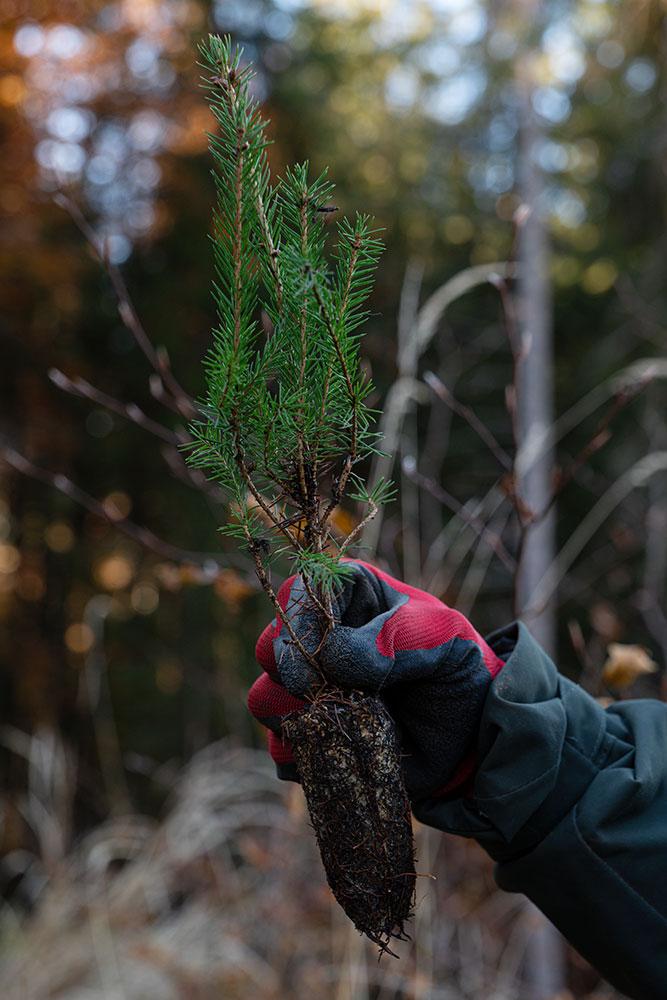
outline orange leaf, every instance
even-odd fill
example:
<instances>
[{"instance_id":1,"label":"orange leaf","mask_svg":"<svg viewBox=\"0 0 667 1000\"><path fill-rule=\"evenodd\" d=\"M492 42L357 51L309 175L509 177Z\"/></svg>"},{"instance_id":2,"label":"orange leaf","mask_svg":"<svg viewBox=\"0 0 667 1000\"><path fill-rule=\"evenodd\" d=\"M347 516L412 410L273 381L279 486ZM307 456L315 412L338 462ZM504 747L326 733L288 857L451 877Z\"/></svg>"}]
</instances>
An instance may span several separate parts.
<instances>
[{"instance_id":1,"label":"orange leaf","mask_svg":"<svg viewBox=\"0 0 667 1000\"><path fill-rule=\"evenodd\" d=\"M639 676L654 673L659 669L647 650L643 646L617 643L610 643L608 647L608 658L603 668L603 681L612 688L623 689L629 687Z\"/></svg>"}]
</instances>

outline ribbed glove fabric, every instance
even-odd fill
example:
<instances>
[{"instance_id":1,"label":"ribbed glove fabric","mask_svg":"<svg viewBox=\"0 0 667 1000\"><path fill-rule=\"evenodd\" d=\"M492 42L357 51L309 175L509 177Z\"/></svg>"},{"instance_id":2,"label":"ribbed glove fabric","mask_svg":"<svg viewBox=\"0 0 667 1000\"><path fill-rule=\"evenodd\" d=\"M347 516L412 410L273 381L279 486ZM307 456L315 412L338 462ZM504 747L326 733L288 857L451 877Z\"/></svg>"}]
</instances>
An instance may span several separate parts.
<instances>
[{"instance_id":1,"label":"ribbed glove fabric","mask_svg":"<svg viewBox=\"0 0 667 1000\"><path fill-rule=\"evenodd\" d=\"M344 688L353 688L380 695L396 722L404 754L403 763L407 790L413 802L427 795L445 794L465 781L474 769L474 745L488 685L504 664L463 615L424 591L401 582L371 564L350 559L351 572L335 596L334 607L337 624L320 650L319 660L328 679ZM306 707L305 697L318 680L317 673L292 642L282 619L288 618L297 636L309 652L317 648L321 638L300 577L290 577L279 590L278 598L283 614L263 630L256 647L256 657L264 672L249 690L248 705L252 714L269 729L269 748L281 778L298 780L289 742L281 735L281 717Z\"/></svg>"}]
</instances>

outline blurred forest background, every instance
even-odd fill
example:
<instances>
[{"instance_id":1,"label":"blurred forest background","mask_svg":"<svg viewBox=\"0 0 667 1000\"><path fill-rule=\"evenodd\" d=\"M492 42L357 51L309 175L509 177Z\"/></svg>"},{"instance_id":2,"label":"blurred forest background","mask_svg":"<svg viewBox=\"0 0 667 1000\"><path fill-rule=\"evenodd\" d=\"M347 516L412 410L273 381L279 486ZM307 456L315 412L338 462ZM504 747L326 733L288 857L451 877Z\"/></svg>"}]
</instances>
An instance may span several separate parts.
<instances>
[{"instance_id":1,"label":"blurred forest background","mask_svg":"<svg viewBox=\"0 0 667 1000\"><path fill-rule=\"evenodd\" d=\"M256 672L253 641L271 613L245 558L215 531L226 515L217 493L186 470L180 452L190 395L202 391L201 363L213 323L209 229L214 192L204 132L212 122L199 89L195 45L209 31L230 32L257 64L256 89L271 120L273 171L307 157L317 172L329 164L341 212L370 211L385 230L386 245L363 351L375 382L399 497L365 537L368 552L391 571L430 589L489 631L521 612L553 652L562 671L601 697L663 696L666 653L667 463L665 292L667 157L665 5L657 0L311 0L0 0L0 273L0 571L2 756L0 959L9 998L276 998L502 1000L615 996L523 900L495 892L490 863L474 845L418 830L420 870L439 877L420 880L413 944L380 964L330 901L298 789L277 783L244 699Z\"/></svg>"}]
</instances>

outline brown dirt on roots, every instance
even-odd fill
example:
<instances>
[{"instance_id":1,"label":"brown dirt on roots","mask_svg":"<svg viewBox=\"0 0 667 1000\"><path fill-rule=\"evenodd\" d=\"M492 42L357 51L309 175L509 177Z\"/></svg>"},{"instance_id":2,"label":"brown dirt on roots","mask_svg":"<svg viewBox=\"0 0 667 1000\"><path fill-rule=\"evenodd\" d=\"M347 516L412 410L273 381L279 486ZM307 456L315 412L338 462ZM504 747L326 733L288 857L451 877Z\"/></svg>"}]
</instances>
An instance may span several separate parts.
<instances>
[{"instance_id":1,"label":"brown dirt on roots","mask_svg":"<svg viewBox=\"0 0 667 1000\"><path fill-rule=\"evenodd\" d=\"M410 807L402 775L399 744L395 724L379 698L355 692L328 692L320 694L308 708L285 718L282 729L292 744L294 757L329 884L336 898L357 929L387 952L391 937L405 939L404 923L411 916L416 878Z\"/></svg>"}]
</instances>

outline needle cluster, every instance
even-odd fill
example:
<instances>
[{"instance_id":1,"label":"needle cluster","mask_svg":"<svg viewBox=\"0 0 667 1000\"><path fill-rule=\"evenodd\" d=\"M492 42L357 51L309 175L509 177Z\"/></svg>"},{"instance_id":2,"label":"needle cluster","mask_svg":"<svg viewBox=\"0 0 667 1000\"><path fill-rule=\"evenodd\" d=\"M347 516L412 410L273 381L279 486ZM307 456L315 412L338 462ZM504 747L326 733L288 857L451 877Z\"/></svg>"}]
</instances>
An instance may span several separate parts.
<instances>
[{"instance_id":1,"label":"needle cluster","mask_svg":"<svg viewBox=\"0 0 667 1000\"><path fill-rule=\"evenodd\" d=\"M388 492L384 484L369 492L354 471L357 464L377 449L366 399L371 387L360 367L359 338L382 244L366 215L339 221L330 264L325 253L333 187L325 173L310 181L307 163L295 165L274 185L268 168L266 124L251 93L252 68L242 63L242 51L232 47L230 39L213 36L200 49L204 83L218 130L209 136L217 193L212 236L215 262L214 293L218 319L205 365L207 387L193 431L196 440L189 459L223 487L230 498L234 520L222 530L240 538L251 550L260 580L274 601L267 571L271 559L287 551L329 626L333 626L327 594L346 568L339 561ZM366 504L362 523L342 539L331 530L331 515L345 494Z\"/></svg>"}]
</instances>

